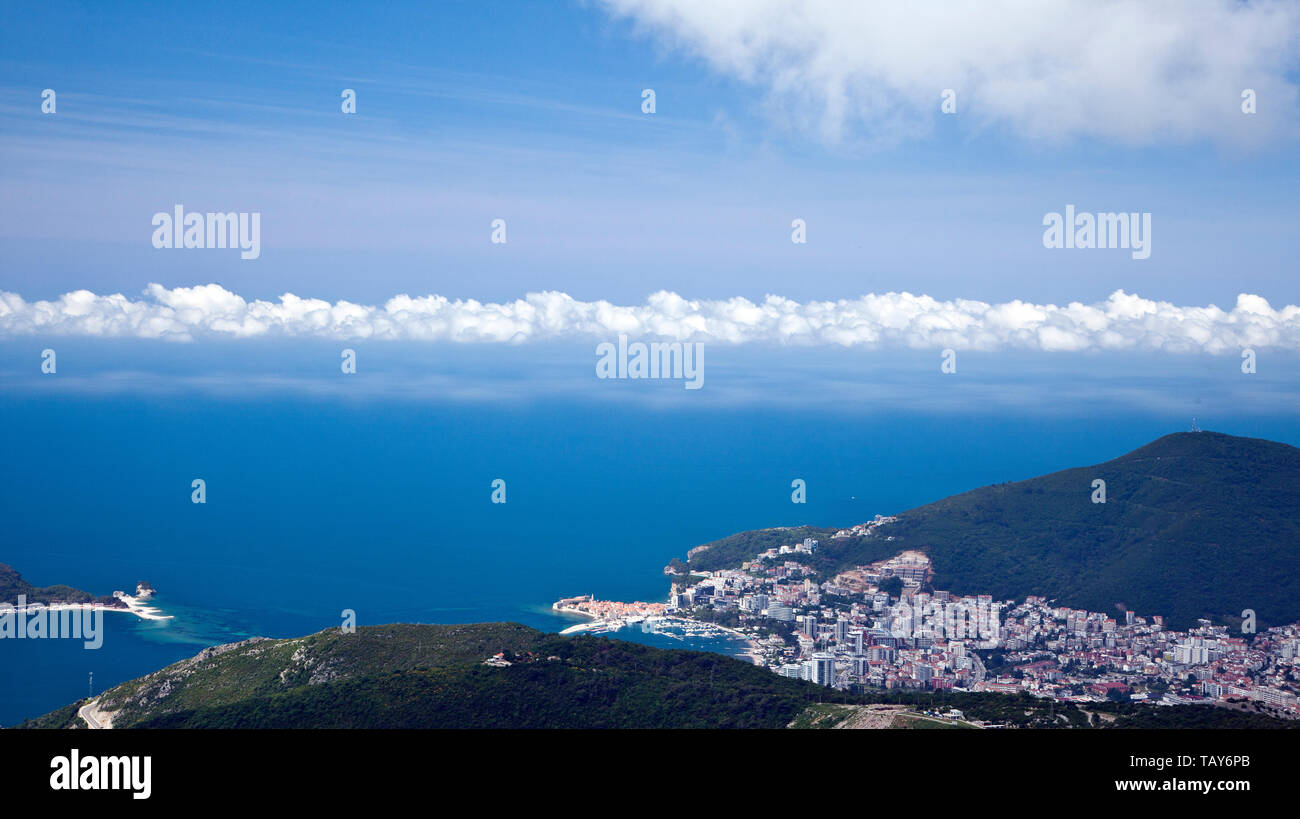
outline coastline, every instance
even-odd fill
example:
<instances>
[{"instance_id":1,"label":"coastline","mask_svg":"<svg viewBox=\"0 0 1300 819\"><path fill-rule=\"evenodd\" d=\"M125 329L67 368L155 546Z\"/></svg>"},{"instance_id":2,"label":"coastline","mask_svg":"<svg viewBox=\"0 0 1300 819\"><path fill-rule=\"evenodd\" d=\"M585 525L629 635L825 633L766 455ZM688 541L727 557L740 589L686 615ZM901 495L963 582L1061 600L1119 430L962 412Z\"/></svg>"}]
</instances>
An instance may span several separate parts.
<instances>
[{"instance_id":1,"label":"coastline","mask_svg":"<svg viewBox=\"0 0 1300 819\"><path fill-rule=\"evenodd\" d=\"M742 640L746 643L748 650L739 655L748 658L755 665L762 665L761 647L757 639L739 630L728 627L715 624L708 624L720 630L731 634ZM706 622L704 621L692 620L692 622Z\"/></svg>"},{"instance_id":2,"label":"coastline","mask_svg":"<svg viewBox=\"0 0 1300 819\"><path fill-rule=\"evenodd\" d=\"M152 598L152 594L145 596L138 595L134 596L121 592L114 592L113 596L126 604L126 611L146 620L160 620L173 619L173 615L163 614L161 609L155 606L148 605L144 601Z\"/></svg>"},{"instance_id":3,"label":"coastline","mask_svg":"<svg viewBox=\"0 0 1300 819\"><path fill-rule=\"evenodd\" d=\"M566 607L560 607L553 604L552 610L560 613L578 615L593 620L599 620L599 616L581 609ZM565 633L566 630L559 633ZM580 625L587 625L585 624L577 624Z\"/></svg>"},{"instance_id":4,"label":"coastline","mask_svg":"<svg viewBox=\"0 0 1300 819\"><path fill-rule=\"evenodd\" d=\"M560 605L575 598L567 598L551 605L554 612L585 617L587 622L573 624L559 631L563 635L583 633L602 633L608 631L617 631L630 626L645 623L670 625L676 623L690 624L733 637L744 642L746 649L731 656L747 658L754 665L762 665L761 648L757 639L737 629L678 614L664 614L636 615L634 619L630 617L605 617L581 608Z\"/></svg>"},{"instance_id":5,"label":"coastline","mask_svg":"<svg viewBox=\"0 0 1300 819\"><path fill-rule=\"evenodd\" d=\"M38 611L56 612L65 611L94 611L117 612L134 615L145 620L155 621L173 619L173 615L165 615L159 608L145 604L140 597L128 595L123 592L114 592L113 596L124 604L123 606L113 606L100 603L45 603L33 602L19 606L9 604L15 614L26 614Z\"/></svg>"}]
</instances>

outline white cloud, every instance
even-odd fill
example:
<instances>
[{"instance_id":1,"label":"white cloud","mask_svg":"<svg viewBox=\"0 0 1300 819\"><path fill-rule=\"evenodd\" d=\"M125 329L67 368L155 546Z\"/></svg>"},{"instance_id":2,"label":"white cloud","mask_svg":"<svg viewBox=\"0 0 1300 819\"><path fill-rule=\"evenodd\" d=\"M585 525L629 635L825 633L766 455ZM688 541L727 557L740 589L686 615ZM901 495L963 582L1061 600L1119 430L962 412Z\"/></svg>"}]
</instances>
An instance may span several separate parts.
<instances>
[{"instance_id":1,"label":"white cloud","mask_svg":"<svg viewBox=\"0 0 1300 819\"><path fill-rule=\"evenodd\" d=\"M1029 139L1086 136L1136 143L1205 139L1236 143L1260 142L1294 130L1297 88L1286 72L1295 70L1300 52L1300 4L1283 0L1148 0L908 0L876 3L851 0L600 0L613 14L633 19L647 31L704 59L714 70L766 89L780 114L836 140L851 136L890 140L926 131L938 113L942 90L956 90L959 116L982 126L1004 126ZM1257 92L1257 114L1248 117L1241 112L1241 93L1248 87Z\"/></svg>"},{"instance_id":2,"label":"white cloud","mask_svg":"<svg viewBox=\"0 0 1300 819\"><path fill-rule=\"evenodd\" d=\"M658 291L640 305L616 305L606 301L583 302L557 291L534 293L506 304L399 294L378 307L285 295L277 302L245 299L215 284L169 289L150 283L142 300L78 290L51 301L27 301L17 294L0 291L0 336L74 336L139 338L187 341L202 338L281 338L364 339L483 343L520 343L572 338L608 339L624 333L632 337L733 344L827 345L881 349L1039 350L1043 351L1122 350L1222 353L1246 347L1300 350L1300 307L1291 305L1275 310L1260 296L1241 294L1232 310L1157 302L1120 290L1098 304L1039 305L1020 301L998 304L962 299L943 301L907 293L868 294L859 298L802 303L772 295L757 303L740 297L723 300L691 300L670 292Z\"/></svg>"}]
</instances>

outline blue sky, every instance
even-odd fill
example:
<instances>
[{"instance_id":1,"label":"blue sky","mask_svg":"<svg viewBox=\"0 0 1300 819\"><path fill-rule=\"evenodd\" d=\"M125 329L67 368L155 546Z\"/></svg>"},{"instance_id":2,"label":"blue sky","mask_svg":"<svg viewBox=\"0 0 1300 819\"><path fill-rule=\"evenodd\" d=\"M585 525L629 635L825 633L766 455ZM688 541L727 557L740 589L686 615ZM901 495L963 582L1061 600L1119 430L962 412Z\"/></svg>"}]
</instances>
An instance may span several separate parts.
<instances>
[{"instance_id":1,"label":"blue sky","mask_svg":"<svg viewBox=\"0 0 1300 819\"><path fill-rule=\"evenodd\" d=\"M220 8L131 3L102 6L57 3L6 4L0 42L1 254L0 288L37 300L80 288L137 297L150 281L173 287L217 282L246 298L277 298L281 293L373 304L402 292L499 301L555 289L579 299L637 303L661 288L692 298L838 299L893 290L990 301L1097 302L1118 288L1183 305L1231 305L1241 291L1262 295L1275 306L1300 302L1292 250L1297 211L1293 97L1271 139L1233 141L1195 131L1128 139L1081 133L1041 137L1012 120L940 115L936 76L933 111L901 136L878 140L867 112L835 138L797 123L804 109L788 105L758 73L719 68L720 57L657 25L652 3L411 3L361 11L347 4L223 4ZM169 253L150 246L150 216L180 202L193 209L261 211L264 254L253 262L228 253ZM1041 219L1069 203L1088 211L1150 211L1154 221L1152 258L1136 262L1124 251L1065 252L1043 249ZM508 220L508 245L487 241L493 218ZM341 88L357 90L358 114L339 113ZM793 217L808 221L808 244L788 241ZM57 90L57 114L40 113L40 90ZM640 112L642 88L656 90L657 113ZM1294 87L1293 72L1274 79Z\"/></svg>"}]
</instances>

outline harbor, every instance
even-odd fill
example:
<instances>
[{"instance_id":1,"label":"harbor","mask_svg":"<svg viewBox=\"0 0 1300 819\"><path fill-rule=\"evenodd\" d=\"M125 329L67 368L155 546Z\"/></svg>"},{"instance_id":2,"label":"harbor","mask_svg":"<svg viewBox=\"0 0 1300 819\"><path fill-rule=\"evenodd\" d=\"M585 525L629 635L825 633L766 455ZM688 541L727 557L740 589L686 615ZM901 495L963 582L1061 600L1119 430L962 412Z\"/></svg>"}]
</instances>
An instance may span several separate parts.
<instances>
[{"instance_id":1,"label":"harbor","mask_svg":"<svg viewBox=\"0 0 1300 819\"><path fill-rule=\"evenodd\" d=\"M732 628L671 614L666 603L625 602L596 600L592 594L559 600L551 606L554 611L589 618L588 622L578 623L561 630L560 634L609 634L634 628L642 633L680 641L684 648L696 648L693 642L726 639L743 641L747 649L737 654L754 662L758 646L751 636Z\"/></svg>"}]
</instances>

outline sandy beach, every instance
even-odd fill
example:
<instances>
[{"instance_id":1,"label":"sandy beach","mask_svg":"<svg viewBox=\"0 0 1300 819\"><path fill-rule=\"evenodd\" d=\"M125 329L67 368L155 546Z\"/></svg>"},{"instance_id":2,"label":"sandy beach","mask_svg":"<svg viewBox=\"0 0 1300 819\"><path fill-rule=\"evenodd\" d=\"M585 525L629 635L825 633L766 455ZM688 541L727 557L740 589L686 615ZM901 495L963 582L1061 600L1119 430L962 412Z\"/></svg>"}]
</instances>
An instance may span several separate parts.
<instances>
[{"instance_id":1,"label":"sandy beach","mask_svg":"<svg viewBox=\"0 0 1300 819\"><path fill-rule=\"evenodd\" d=\"M131 614L146 620L159 620L172 619L172 615L166 615L158 608L147 604L140 598L118 591L112 595L124 604L124 607L109 606L101 603L70 603L30 604L20 607L13 607L16 614L25 614L35 606L40 605L42 610L50 612L71 611L94 611L117 612Z\"/></svg>"}]
</instances>

